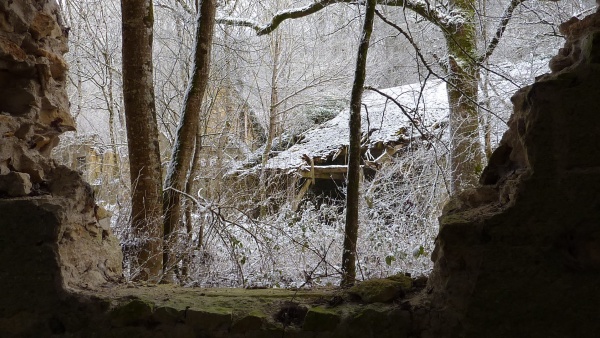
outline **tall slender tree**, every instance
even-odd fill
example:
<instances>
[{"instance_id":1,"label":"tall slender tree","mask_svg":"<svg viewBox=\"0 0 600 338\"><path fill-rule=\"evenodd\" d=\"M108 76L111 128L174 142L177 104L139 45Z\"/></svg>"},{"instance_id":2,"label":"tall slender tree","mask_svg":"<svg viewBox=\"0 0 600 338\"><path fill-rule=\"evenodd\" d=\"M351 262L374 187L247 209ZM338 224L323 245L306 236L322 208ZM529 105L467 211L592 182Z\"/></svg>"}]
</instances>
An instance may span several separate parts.
<instances>
[{"instance_id":1,"label":"tall slender tree","mask_svg":"<svg viewBox=\"0 0 600 338\"><path fill-rule=\"evenodd\" d=\"M373 28L376 0L368 0L367 2L364 22L356 63L355 73L350 102L349 135L349 151L346 206L345 234L343 247L342 264L342 286L348 286L354 284L356 277L356 247L358 236L358 230L359 224L358 220L359 202L361 144L361 109L362 97L366 75L367 56L370 43L370 38Z\"/></svg>"},{"instance_id":2,"label":"tall slender tree","mask_svg":"<svg viewBox=\"0 0 600 338\"><path fill-rule=\"evenodd\" d=\"M268 190L267 175L267 168L266 168L276 135L278 126L278 113L279 89L278 84L280 71L281 41L281 34L277 32L269 36L271 39L270 47L272 59L270 90L270 102L268 112L268 120L266 134L266 140L263 151L261 164L262 166L262 170L260 178L260 192L261 200L263 203L260 208L260 216L266 216L268 208L268 201L267 194Z\"/></svg>"},{"instance_id":3,"label":"tall slender tree","mask_svg":"<svg viewBox=\"0 0 600 338\"><path fill-rule=\"evenodd\" d=\"M185 96L180 120L177 130L171 158L165 181L163 199L164 221L164 252L163 257L164 271L167 275L178 264L173 249L176 237L173 233L180 223L182 214L181 197L186 185L186 181L194 153L194 148L200 147L201 143L197 144L196 140L202 102L208 80L210 64L211 49L214 32L216 5L216 0L202 0L197 14L192 73ZM167 280L171 279L168 275Z\"/></svg>"},{"instance_id":4,"label":"tall slender tree","mask_svg":"<svg viewBox=\"0 0 600 338\"><path fill-rule=\"evenodd\" d=\"M141 280L158 281L162 272L162 233L161 220L162 212L161 195L162 191L161 166L154 94L152 53L153 31L153 9L151 0L121 0L122 18L122 52L123 92L129 153L129 160L132 192L131 203L131 220L134 233L139 243L139 251L137 255L137 265L133 268L140 269L137 278Z\"/></svg>"}]
</instances>

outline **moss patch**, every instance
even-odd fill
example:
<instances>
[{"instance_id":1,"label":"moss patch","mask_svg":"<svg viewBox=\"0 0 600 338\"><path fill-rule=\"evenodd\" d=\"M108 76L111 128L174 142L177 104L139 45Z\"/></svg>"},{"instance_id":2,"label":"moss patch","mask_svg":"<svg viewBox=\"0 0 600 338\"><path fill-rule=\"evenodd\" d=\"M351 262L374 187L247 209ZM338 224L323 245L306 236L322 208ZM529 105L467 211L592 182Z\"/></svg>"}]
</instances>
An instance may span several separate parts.
<instances>
[{"instance_id":1,"label":"moss patch","mask_svg":"<svg viewBox=\"0 0 600 338\"><path fill-rule=\"evenodd\" d=\"M341 320L341 316L339 314L332 310L321 307L315 307L308 310L302 327L304 331L315 331L313 332L331 331L335 330L335 329Z\"/></svg>"},{"instance_id":2,"label":"moss patch","mask_svg":"<svg viewBox=\"0 0 600 338\"><path fill-rule=\"evenodd\" d=\"M216 331L227 331L232 323L232 309L214 307L216 308L190 308L185 311L185 323L199 331L207 331L211 332Z\"/></svg>"},{"instance_id":3,"label":"moss patch","mask_svg":"<svg viewBox=\"0 0 600 338\"><path fill-rule=\"evenodd\" d=\"M347 321L347 326L348 334L354 337L373 337L375 332L382 333L387 330L388 320L385 311L380 310L371 306L368 306L364 308L358 308L354 314Z\"/></svg>"},{"instance_id":4,"label":"moss patch","mask_svg":"<svg viewBox=\"0 0 600 338\"><path fill-rule=\"evenodd\" d=\"M153 304L139 299L134 299L111 310L109 314L111 322L111 325L115 327L132 326L140 325L148 321L153 311Z\"/></svg>"},{"instance_id":5,"label":"moss patch","mask_svg":"<svg viewBox=\"0 0 600 338\"><path fill-rule=\"evenodd\" d=\"M162 324L173 324L184 321L185 311L168 306L160 306L155 309L152 315L152 319L156 322Z\"/></svg>"},{"instance_id":6,"label":"moss patch","mask_svg":"<svg viewBox=\"0 0 600 338\"><path fill-rule=\"evenodd\" d=\"M138 287L130 285L126 287L121 286L108 290L104 293L104 301L114 305L112 310L107 309L112 325L102 332L131 338L135 333L150 337L153 332L158 336L189 337L290 337L364 337L354 332L373 334L383 332L377 328L362 327L369 322L382 323L385 327L385 334L377 337L397 337L389 328L395 320L390 320L390 314L399 307L393 304L364 305L348 301L348 294L337 289L324 289L295 291L274 289L262 290L183 288L171 285L163 285ZM410 284L410 278L399 274L386 279L363 282L363 288L373 283L392 285L394 297Z\"/></svg>"},{"instance_id":7,"label":"moss patch","mask_svg":"<svg viewBox=\"0 0 600 338\"><path fill-rule=\"evenodd\" d=\"M407 291L411 289L413 285L413 282L411 278L401 273L395 275L393 275L386 278L386 279L394 281L400 283L401 288L405 291Z\"/></svg>"},{"instance_id":8,"label":"moss patch","mask_svg":"<svg viewBox=\"0 0 600 338\"><path fill-rule=\"evenodd\" d=\"M379 302L384 303L388 303L404 294L403 285L407 282L401 282L390 279L374 279L361 282L361 283L354 286L348 290L349 294L360 298L364 303L374 303Z\"/></svg>"},{"instance_id":9,"label":"moss patch","mask_svg":"<svg viewBox=\"0 0 600 338\"><path fill-rule=\"evenodd\" d=\"M243 316L233 323L232 330L230 330L234 333L244 333L244 332L260 330L262 329L266 321L267 316L263 313L259 311L253 311Z\"/></svg>"}]
</instances>

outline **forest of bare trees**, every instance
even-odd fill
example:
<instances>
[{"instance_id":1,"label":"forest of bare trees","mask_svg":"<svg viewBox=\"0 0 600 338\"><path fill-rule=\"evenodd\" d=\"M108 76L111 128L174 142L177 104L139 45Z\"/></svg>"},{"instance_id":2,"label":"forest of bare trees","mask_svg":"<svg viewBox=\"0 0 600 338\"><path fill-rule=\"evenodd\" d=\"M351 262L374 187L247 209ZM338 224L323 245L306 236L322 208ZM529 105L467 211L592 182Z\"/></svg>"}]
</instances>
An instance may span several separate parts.
<instances>
[{"instance_id":1,"label":"forest of bare trees","mask_svg":"<svg viewBox=\"0 0 600 338\"><path fill-rule=\"evenodd\" d=\"M79 131L67 137L56 150L58 157L81 171L93 187L99 204L112 213L112 228L122 242L126 279L156 282L175 282L183 285L308 287L328 284L349 285L358 280L398 273L427 274L432 266L429 259L437 229L437 218L447 196L475 186L488 156L504 131L511 112L510 96L520 86L546 71L550 53L563 43L557 23L592 11L593 1L475 0L422 1L394 0L274 0L262 1L224 0L60 0L60 4L69 32L69 95Z\"/></svg>"}]
</instances>

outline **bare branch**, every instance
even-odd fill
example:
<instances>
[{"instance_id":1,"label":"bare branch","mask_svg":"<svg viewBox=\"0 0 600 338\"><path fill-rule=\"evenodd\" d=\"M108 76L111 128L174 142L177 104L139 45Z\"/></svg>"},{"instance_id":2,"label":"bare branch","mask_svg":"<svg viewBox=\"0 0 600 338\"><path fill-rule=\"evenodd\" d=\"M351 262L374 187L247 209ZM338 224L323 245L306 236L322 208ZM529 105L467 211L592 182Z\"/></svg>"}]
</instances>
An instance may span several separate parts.
<instances>
[{"instance_id":1,"label":"bare branch","mask_svg":"<svg viewBox=\"0 0 600 338\"><path fill-rule=\"evenodd\" d=\"M522 3L527 0L512 0L508 6L505 10L497 28L494 38L490 42L486 50L485 54L481 55L477 61L481 63L485 62L493 53L503 35L504 32L509 22L512 17L514 10Z\"/></svg>"},{"instance_id":2,"label":"bare branch","mask_svg":"<svg viewBox=\"0 0 600 338\"><path fill-rule=\"evenodd\" d=\"M423 64L429 73L439 79L446 83L446 85L458 90L460 89L453 83L448 81L445 76L440 75L436 73L425 59L423 54L418 45L414 40L410 34L409 34L399 26L394 23L390 21L383 15L378 11L376 11L377 16L383 21L395 29L406 38L414 49L419 59ZM491 114L500 120L506 122L500 116L494 113L485 107L480 106L481 109ZM446 65L434 54L433 56L441 67L447 72L448 70ZM511 80L499 73L485 67L482 65L480 66L497 75L502 77L507 80L512 82ZM465 96L469 100L473 103L479 104L472 99ZM370 90L377 91L377 90L371 87L369 87L364 89ZM524 0L517 0L520 1L526 1Z\"/></svg>"},{"instance_id":3,"label":"bare branch","mask_svg":"<svg viewBox=\"0 0 600 338\"><path fill-rule=\"evenodd\" d=\"M378 89L370 86L365 86L364 89L376 92L380 95L393 102L409 120L413 126L418 131L424 141L429 139L429 132L423 130L419 127L419 123L408 113L407 108L394 98L393 97Z\"/></svg>"},{"instance_id":4,"label":"bare branch","mask_svg":"<svg viewBox=\"0 0 600 338\"><path fill-rule=\"evenodd\" d=\"M216 23L233 25L245 27L249 27L255 30L257 35L259 36L268 34L272 32L284 21L288 19L295 19L304 17L315 13L332 4L344 2L351 2L348 0L323 0L314 2L306 6L298 8L285 10L276 13L269 23L262 25L252 20L232 18L218 18Z\"/></svg>"},{"instance_id":5,"label":"bare branch","mask_svg":"<svg viewBox=\"0 0 600 338\"><path fill-rule=\"evenodd\" d=\"M398 7L404 7L409 9L437 26L443 30L450 30L455 28L456 24L451 16L441 11L440 8L432 7L428 1L412 0L414 1L396 0L378 0L379 5L384 5Z\"/></svg>"},{"instance_id":6,"label":"bare branch","mask_svg":"<svg viewBox=\"0 0 600 338\"><path fill-rule=\"evenodd\" d=\"M196 15L196 13L197 11L189 6L187 3L181 0L176 0L176 4L177 2L188 14L192 15Z\"/></svg>"},{"instance_id":7,"label":"bare branch","mask_svg":"<svg viewBox=\"0 0 600 338\"><path fill-rule=\"evenodd\" d=\"M224 17L220 18L217 18L216 21L217 24L223 24L232 26L247 27L251 28L257 32L257 35L260 30L261 30L263 26L262 26L257 22L252 20L236 18L228 17Z\"/></svg>"},{"instance_id":8,"label":"bare branch","mask_svg":"<svg viewBox=\"0 0 600 338\"><path fill-rule=\"evenodd\" d=\"M195 16L197 12L193 9L186 3L182 0L175 0L176 3L180 5L187 14ZM176 13L177 12L175 8L160 2L154 4L156 7L170 10L171 11Z\"/></svg>"},{"instance_id":9,"label":"bare branch","mask_svg":"<svg viewBox=\"0 0 600 338\"><path fill-rule=\"evenodd\" d=\"M155 7L169 10L170 11L175 12L175 9L172 7L165 4L159 3L154 4Z\"/></svg>"},{"instance_id":10,"label":"bare branch","mask_svg":"<svg viewBox=\"0 0 600 338\"><path fill-rule=\"evenodd\" d=\"M275 30L284 21L290 19L298 19L315 13L331 5L341 3L353 3L364 4L364 1L348 0L320 0L303 7L285 10L277 13L273 17L269 23L261 24L253 20L227 17L216 19L217 23L252 28L258 36L269 34ZM448 16L441 12L436 8L432 8L427 2L419 1L391 0L378 0L377 3L381 5L398 7L401 6L408 8L439 27L443 29L451 29L454 25L450 20Z\"/></svg>"},{"instance_id":11,"label":"bare branch","mask_svg":"<svg viewBox=\"0 0 600 338\"><path fill-rule=\"evenodd\" d=\"M376 10L375 13L381 20L395 29L407 39L412 46L416 53L418 57L430 73L436 75L436 77L439 77L433 70L425 59L419 47L414 40L411 35L410 35L404 30L396 24L390 21L382 14Z\"/></svg>"}]
</instances>

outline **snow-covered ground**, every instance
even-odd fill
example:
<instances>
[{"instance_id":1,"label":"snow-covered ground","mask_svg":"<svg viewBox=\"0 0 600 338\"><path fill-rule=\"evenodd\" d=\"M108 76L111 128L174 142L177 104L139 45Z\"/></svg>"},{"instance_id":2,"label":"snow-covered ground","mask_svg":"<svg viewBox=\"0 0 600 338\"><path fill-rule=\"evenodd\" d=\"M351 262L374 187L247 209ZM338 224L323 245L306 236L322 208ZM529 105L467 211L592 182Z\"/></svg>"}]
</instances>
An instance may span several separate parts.
<instances>
[{"instance_id":1,"label":"snow-covered ground","mask_svg":"<svg viewBox=\"0 0 600 338\"><path fill-rule=\"evenodd\" d=\"M368 141L372 143L384 141L384 143L396 141L401 137L408 139L418 135L408 116L419 124L422 129L428 130L434 125L446 119L448 111L448 104L445 83L440 80L428 81L421 89L421 84L413 84L380 90L385 94L389 96L402 105L405 109L402 109L390 99L374 91L367 90L363 96L362 121L361 127L363 134L373 130ZM345 108L334 118L305 132L302 136L302 140L288 149L278 153L267 162L267 168L274 169L283 169L299 167L305 163L302 159L303 154L313 158L325 158L335 153L341 148L349 144L349 130L348 126L349 110Z\"/></svg>"}]
</instances>

